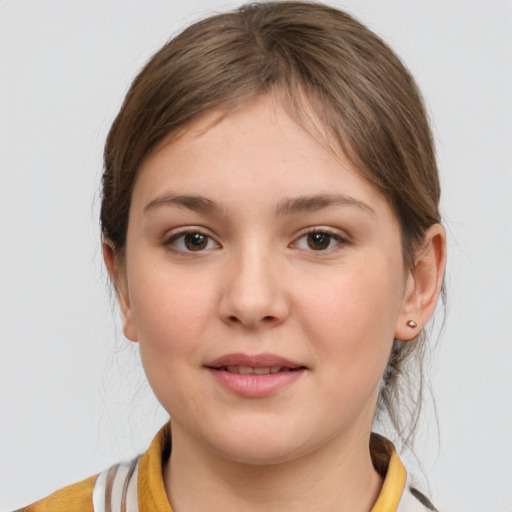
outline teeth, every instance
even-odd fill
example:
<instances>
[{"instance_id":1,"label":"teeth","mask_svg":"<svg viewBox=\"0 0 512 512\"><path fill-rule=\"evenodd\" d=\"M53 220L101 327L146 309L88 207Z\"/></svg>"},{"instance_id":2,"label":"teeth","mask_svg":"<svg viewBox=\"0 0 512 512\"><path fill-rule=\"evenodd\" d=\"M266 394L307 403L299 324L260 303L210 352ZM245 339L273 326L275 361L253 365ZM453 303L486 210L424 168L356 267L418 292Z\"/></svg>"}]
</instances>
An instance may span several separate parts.
<instances>
[{"instance_id":1,"label":"teeth","mask_svg":"<svg viewBox=\"0 0 512 512\"><path fill-rule=\"evenodd\" d=\"M242 374L243 375L255 373L254 372L255 369L249 366L239 366L238 369L238 373Z\"/></svg>"},{"instance_id":2,"label":"teeth","mask_svg":"<svg viewBox=\"0 0 512 512\"><path fill-rule=\"evenodd\" d=\"M271 368L269 367L264 368L262 367L257 367L255 368L254 369L254 373L258 375L263 375L268 374L271 372Z\"/></svg>"},{"instance_id":3,"label":"teeth","mask_svg":"<svg viewBox=\"0 0 512 512\"><path fill-rule=\"evenodd\" d=\"M222 369L231 373L238 374L247 375L251 374L262 375L273 374L277 373L281 371L291 371L291 369L289 368L277 366L269 367L255 367L240 365L241 366L234 365L223 367Z\"/></svg>"}]
</instances>

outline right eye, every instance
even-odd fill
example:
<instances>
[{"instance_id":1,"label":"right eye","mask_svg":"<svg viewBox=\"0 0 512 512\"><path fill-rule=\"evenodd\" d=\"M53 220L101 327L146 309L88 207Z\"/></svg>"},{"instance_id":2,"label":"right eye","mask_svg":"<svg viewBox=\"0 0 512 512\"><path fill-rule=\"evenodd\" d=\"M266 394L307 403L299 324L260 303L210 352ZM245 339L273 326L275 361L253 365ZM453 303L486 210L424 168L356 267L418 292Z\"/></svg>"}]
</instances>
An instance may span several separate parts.
<instances>
[{"instance_id":1,"label":"right eye","mask_svg":"<svg viewBox=\"0 0 512 512\"><path fill-rule=\"evenodd\" d=\"M198 231L189 231L187 232L183 232L172 235L165 243L165 245L170 245L174 249L184 252L198 252L210 249L218 248L219 246L212 238L205 234Z\"/></svg>"}]
</instances>

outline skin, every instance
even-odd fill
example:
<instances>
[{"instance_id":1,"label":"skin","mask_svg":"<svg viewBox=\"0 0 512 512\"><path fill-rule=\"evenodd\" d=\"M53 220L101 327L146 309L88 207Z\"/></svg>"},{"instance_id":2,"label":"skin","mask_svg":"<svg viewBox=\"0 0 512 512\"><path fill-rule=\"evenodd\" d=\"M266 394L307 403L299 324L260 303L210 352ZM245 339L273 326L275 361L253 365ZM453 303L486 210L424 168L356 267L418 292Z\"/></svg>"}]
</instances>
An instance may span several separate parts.
<instances>
[{"instance_id":1,"label":"skin","mask_svg":"<svg viewBox=\"0 0 512 512\"><path fill-rule=\"evenodd\" d=\"M440 225L429 228L413 269L404 269L398 221L384 196L344 159L333 155L294 123L273 98L263 97L216 123L210 115L193 123L183 135L156 148L142 164L134 187L130 211L125 262L118 268L113 248L104 243L105 262L116 284L126 338L139 343L146 375L157 397L172 418L173 453L164 470L165 487L175 512L204 510L240 510L334 510L369 511L383 483L372 466L368 445L380 383L394 338L413 339L432 315L444 271L445 234ZM260 354L269 352L299 363L306 368L295 381L270 395L256 398L241 396L220 385L206 365L210 361L229 353ZM190 233L202 233L205 245L194 251ZM415 330L405 324L412 317L419 324Z\"/></svg>"}]
</instances>

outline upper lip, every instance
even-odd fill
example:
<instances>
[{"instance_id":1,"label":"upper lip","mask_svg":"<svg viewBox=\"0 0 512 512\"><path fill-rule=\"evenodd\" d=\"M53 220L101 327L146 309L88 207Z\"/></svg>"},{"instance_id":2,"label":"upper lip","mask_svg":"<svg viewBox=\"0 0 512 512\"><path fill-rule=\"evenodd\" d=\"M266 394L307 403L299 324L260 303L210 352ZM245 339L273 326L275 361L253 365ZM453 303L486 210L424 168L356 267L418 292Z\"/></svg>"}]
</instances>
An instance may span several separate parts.
<instances>
[{"instance_id":1,"label":"upper lip","mask_svg":"<svg viewBox=\"0 0 512 512\"><path fill-rule=\"evenodd\" d=\"M277 367L296 368L304 368L305 366L299 363L274 354L266 353L251 355L240 353L234 353L230 354L226 354L206 363L205 366L211 368L220 368L230 366L247 366L257 368Z\"/></svg>"}]
</instances>

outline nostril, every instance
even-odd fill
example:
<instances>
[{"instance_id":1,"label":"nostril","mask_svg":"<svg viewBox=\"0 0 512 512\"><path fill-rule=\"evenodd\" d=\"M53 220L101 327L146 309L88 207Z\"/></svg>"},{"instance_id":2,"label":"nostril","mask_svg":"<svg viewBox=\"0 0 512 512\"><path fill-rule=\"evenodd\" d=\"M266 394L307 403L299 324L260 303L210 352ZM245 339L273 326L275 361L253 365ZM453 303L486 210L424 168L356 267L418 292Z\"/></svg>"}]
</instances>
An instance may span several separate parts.
<instances>
[{"instance_id":1,"label":"nostril","mask_svg":"<svg viewBox=\"0 0 512 512\"><path fill-rule=\"evenodd\" d=\"M265 323L270 323L274 322L276 318L272 315L268 315L261 318L261 321ZM230 315L227 320L232 323L240 323L238 322L244 323L238 316L234 315Z\"/></svg>"}]
</instances>

